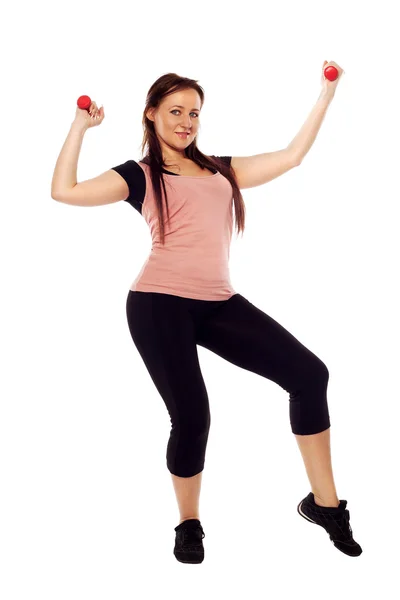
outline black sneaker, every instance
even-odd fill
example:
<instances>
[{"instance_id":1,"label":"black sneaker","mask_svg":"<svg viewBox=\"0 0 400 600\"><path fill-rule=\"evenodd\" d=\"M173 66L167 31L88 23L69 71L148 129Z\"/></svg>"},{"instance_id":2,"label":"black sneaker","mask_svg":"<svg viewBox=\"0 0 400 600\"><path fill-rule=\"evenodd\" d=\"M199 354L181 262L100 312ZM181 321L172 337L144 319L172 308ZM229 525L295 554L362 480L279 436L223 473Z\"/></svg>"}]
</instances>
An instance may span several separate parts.
<instances>
[{"instance_id":1,"label":"black sneaker","mask_svg":"<svg viewBox=\"0 0 400 600\"><path fill-rule=\"evenodd\" d=\"M202 540L205 536L205 535L199 519L187 519L175 527L176 535L174 554L177 560L183 563L192 563L190 564L201 563L204 559L204 550Z\"/></svg>"},{"instance_id":2,"label":"black sneaker","mask_svg":"<svg viewBox=\"0 0 400 600\"><path fill-rule=\"evenodd\" d=\"M311 491L297 506L297 510L300 515L307 520L323 527L328 533L331 540L337 549L350 556L359 556L362 552L361 546L353 540L352 530L349 522L350 516L349 510L346 508L347 504L347 500L340 500L339 507L322 507L316 504L314 500L314 495Z\"/></svg>"}]
</instances>

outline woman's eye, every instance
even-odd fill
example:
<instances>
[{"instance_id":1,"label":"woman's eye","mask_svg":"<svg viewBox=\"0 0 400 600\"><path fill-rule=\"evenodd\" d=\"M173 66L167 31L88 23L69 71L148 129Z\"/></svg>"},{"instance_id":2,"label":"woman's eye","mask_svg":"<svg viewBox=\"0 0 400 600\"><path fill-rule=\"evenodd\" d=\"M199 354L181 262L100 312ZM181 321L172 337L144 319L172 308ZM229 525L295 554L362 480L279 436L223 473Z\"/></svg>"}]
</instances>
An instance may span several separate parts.
<instances>
[{"instance_id":1,"label":"woman's eye","mask_svg":"<svg viewBox=\"0 0 400 600\"><path fill-rule=\"evenodd\" d=\"M177 112L181 112L177 109L173 109L175 110L171 111L171 113ZM190 114L194 114L197 118L198 116L198 114L193 112Z\"/></svg>"}]
</instances>

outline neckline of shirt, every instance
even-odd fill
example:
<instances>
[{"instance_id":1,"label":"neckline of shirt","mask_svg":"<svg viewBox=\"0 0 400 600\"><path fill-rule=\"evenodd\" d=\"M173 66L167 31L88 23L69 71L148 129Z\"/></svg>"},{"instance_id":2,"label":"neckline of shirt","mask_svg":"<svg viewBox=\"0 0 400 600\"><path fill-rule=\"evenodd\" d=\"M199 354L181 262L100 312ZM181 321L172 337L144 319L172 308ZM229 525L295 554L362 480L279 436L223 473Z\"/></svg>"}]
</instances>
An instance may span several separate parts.
<instances>
[{"instance_id":1,"label":"neckline of shirt","mask_svg":"<svg viewBox=\"0 0 400 600\"><path fill-rule=\"evenodd\" d=\"M215 176L220 175L220 172L218 171L209 176L187 176L174 173L167 170L162 167L162 172L167 175L176 176L183 178L187 178L206 179L210 179ZM142 162L143 161L138 161L141 162L147 166L149 166L147 164Z\"/></svg>"},{"instance_id":2,"label":"neckline of shirt","mask_svg":"<svg viewBox=\"0 0 400 600\"><path fill-rule=\"evenodd\" d=\"M163 173L167 175L178 176L182 178L190 178L205 179L209 179L216 176L220 174L217 170L217 172L207 176L187 176L174 173L170 172L165 169L162 169Z\"/></svg>"}]
</instances>

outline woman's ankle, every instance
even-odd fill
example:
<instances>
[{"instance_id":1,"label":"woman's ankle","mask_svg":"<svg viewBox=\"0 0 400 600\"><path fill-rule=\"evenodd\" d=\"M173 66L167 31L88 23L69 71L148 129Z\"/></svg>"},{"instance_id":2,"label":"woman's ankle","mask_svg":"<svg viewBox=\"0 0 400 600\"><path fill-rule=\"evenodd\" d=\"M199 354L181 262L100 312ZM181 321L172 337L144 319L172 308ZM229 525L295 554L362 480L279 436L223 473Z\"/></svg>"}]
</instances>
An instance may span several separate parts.
<instances>
[{"instance_id":1,"label":"woman's ankle","mask_svg":"<svg viewBox=\"0 0 400 600\"><path fill-rule=\"evenodd\" d=\"M191 519L196 519L200 520L200 517L198 516L188 516L190 517L185 517L182 519L181 519L179 524L180 524L185 521Z\"/></svg>"}]
</instances>

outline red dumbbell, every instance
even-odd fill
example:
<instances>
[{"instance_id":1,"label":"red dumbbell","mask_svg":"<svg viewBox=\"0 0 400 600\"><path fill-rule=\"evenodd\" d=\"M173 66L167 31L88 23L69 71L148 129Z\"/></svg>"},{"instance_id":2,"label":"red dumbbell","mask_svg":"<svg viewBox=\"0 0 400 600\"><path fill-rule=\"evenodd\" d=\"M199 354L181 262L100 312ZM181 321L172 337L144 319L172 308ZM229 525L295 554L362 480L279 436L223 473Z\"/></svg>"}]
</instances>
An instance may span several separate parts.
<instances>
[{"instance_id":1,"label":"red dumbbell","mask_svg":"<svg viewBox=\"0 0 400 600\"><path fill-rule=\"evenodd\" d=\"M87 110L90 108L92 102L89 96L85 95L83 95L79 97L77 101L77 105L80 109Z\"/></svg>"},{"instance_id":2,"label":"red dumbbell","mask_svg":"<svg viewBox=\"0 0 400 600\"><path fill-rule=\"evenodd\" d=\"M336 67L332 66L329 66L325 68L324 73L325 77L330 81L333 81L337 79L338 75L338 71Z\"/></svg>"}]
</instances>

